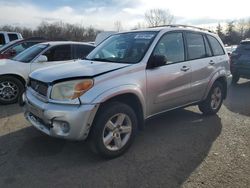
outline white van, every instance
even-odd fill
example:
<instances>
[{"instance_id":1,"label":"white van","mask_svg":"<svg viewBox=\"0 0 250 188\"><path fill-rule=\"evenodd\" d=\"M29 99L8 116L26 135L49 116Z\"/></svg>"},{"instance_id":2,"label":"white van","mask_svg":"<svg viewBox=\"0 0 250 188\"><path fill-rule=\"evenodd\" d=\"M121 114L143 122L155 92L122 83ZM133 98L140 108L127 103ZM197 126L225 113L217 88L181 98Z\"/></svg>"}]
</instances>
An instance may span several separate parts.
<instances>
[{"instance_id":1,"label":"white van","mask_svg":"<svg viewBox=\"0 0 250 188\"><path fill-rule=\"evenodd\" d=\"M0 31L0 47L10 42L18 39L22 39L23 38L21 34L16 32L10 32Z\"/></svg>"}]
</instances>

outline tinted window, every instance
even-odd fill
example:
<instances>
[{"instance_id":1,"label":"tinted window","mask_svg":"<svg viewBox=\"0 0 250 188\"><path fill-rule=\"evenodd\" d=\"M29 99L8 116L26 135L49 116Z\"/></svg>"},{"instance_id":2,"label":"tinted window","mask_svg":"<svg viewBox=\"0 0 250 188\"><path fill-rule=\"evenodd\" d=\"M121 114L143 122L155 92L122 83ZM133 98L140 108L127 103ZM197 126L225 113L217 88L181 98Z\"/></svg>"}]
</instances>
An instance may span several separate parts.
<instances>
[{"instance_id":1,"label":"tinted window","mask_svg":"<svg viewBox=\"0 0 250 188\"><path fill-rule=\"evenodd\" d=\"M212 52L208 42L205 36L204 38L206 51L207 56L210 57L212 56Z\"/></svg>"},{"instance_id":2,"label":"tinted window","mask_svg":"<svg viewBox=\"0 0 250 188\"><path fill-rule=\"evenodd\" d=\"M215 56L219 55L223 55L225 54L223 49L221 45L220 44L217 39L209 35L207 35L209 41L211 45L213 52Z\"/></svg>"},{"instance_id":3,"label":"tinted window","mask_svg":"<svg viewBox=\"0 0 250 188\"><path fill-rule=\"evenodd\" d=\"M205 44L204 46L203 36L201 34L187 33L186 37L187 43L188 54L188 58L189 60L202 58L206 57Z\"/></svg>"},{"instance_id":4,"label":"tinted window","mask_svg":"<svg viewBox=\"0 0 250 188\"><path fill-rule=\"evenodd\" d=\"M11 41L19 39L17 38L19 37L15 34L8 34L9 40Z\"/></svg>"},{"instance_id":5,"label":"tinted window","mask_svg":"<svg viewBox=\"0 0 250 188\"><path fill-rule=\"evenodd\" d=\"M0 45L4 45L5 43L5 38L3 34L0 34Z\"/></svg>"},{"instance_id":6,"label":"tinted window","mask_svg":"<svg viewBox=\"0 0 250 188\"><path fill-rule=\"evenodd\" d=\"M56 46L51 48L42 55L48 56L47 57L49 62L50 61L61 61L70 60L72 59L71 54L71 45L59 45L61 46Z\"/></svg>"},{"instance_id":7,"label":"tinted window","mask_svg":"<svg viewBox=\"0 0 250 188\"><path fill-rule=\"evenodd\" d=\"M86 45L74 45L75 51L75 53L74 58L77 59L82 59L86 57L94 48L94 46Z\"/></svg>"},{"instance_id":8,"label":"tinted window","mask_svg":"<svg viewBox=\"0 0 250 188\"><path fill-rule=\"evenodd\" d=\"M88 55L87 59L98 61L105 61L117 63L132 63L130 64L138 63L144 56L150 45L154 39L157 33L158 32L151 31L147 32L132 32L117 34L110 37L103 42Z\"/></svg>"},{"instance_id":9,"label":"tinted window","mask_svg":"<svg viewBox=\"0 0 250 188\"><path fill-rule=\"evenodd\" d=\"M184 53L184 49L183 38L182 33L169 33L171 34L167 34L162 37L156 46L154 50L153 55L162 55L166 57L167 61L167 63L172 63L184 61L185 56Z\"/></svg>"},{"instance_id":10,"label":"tinted window","mask_svg":"<svg viewBox=\"0 0 250 188\"><path fill-rule=\"evenodd\" d=\"M39 44L34 46L33 46L30 48L29 48L13 58L13 60L23 62L29 62L31 61L44 50L49 46L46 44Z\"/></svg>"}]
</instances>

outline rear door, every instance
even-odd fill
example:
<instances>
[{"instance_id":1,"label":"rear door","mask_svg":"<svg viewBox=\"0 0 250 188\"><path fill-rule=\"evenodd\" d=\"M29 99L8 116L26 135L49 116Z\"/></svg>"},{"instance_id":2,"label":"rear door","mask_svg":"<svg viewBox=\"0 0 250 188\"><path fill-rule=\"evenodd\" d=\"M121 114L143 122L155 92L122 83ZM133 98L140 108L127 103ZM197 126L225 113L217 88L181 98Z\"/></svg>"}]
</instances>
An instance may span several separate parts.
<instances>
[{"instance_id":1,"label":"rear door","mask_svg":"<svg viewBox=\"0 0 250 188\"><path fill-rule=\"evenodd\" d=\"M47 62L36 62L36 60L32 63L31 67L31 71L33 71L39 68L42 68L59 64L68 63L73 62L72 49L71 44L68 44L64 45L59 45L49 48L48 50L41 54L42 55L46 56L48 60Z\"/></svg>"},{"instance_id":2,"label":"rear door","mask_svg":"<svg viewBox=\"0 0 250 188\"><path fill-rule=\"evenodd\" d=\"M153 52L151 56L158 55L164 56L167 60L166 64L162 66L156 68L146 69L147 85L147 102L148 116L162 112L173 108L187 104L190 100L190 85L192 72L191 71L190 63L185 61L185 53L183 33L178 31L174 32L167 33L160 39Z\"/></svg>"},{"instance_id":3,"label":"rear door","mask_svg":"<svg viewBox=\"0 0 250 188\"><path fill-rule=\"evenodd\" d=\"M211 49L207 39L204 34L197 32L186 32L185 36L186 40L187 48L187 57L190 64L191 64L192 70L191 88L192 92L192 102L200 101L201 99L204 95L206 91L211 76L215 69L214 65L216 61L216 57L213 57Z\"/></svg>"}]
</instances>

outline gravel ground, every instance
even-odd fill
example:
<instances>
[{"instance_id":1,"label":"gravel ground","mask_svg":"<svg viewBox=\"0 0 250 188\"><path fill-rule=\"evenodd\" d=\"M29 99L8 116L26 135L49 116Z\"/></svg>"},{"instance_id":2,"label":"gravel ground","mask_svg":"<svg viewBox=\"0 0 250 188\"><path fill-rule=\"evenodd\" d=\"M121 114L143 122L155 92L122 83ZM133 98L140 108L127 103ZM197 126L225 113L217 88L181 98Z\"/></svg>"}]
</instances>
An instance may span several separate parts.
<instances>
[{"instance_id":1,"label":"gravel ground","mask_svg":"<svg viewBox=\"0 0 250 188\"><path fill-rule=\"evenodd\" d=\"M121 187L127 188L134 187L138 188L143 187L187 187L219 187L246 188L250 187L250 81L241 79L240 84L231 87L227 98L217 116L203 117L196 107L191 107L170 112L150 120L146 124L145 130L139 133L129 152L119 158L111 160L103 160L89 151L85 142L74 142L51 138L34 129L23 118L22 110L16 105L0 106L0 187L71 187L96 187L100 188Z\"/></svg>"}]
</instances>

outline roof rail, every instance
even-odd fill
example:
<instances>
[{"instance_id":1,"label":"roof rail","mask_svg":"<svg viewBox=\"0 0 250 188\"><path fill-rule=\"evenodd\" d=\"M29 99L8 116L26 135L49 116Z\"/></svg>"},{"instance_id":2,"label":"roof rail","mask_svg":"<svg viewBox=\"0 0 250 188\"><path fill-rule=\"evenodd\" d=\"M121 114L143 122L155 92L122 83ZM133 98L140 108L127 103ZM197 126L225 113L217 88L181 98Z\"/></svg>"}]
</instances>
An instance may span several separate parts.
<instances>
[{"instance_id":1,"label":"roof rail","mask_svg":"<svg viewBox=\"0 0 250 188\"><path fill-rule=\"evenodd\" d=\"M213 33L215 33L215 32L208 29L203 28L194 26L187 25L177 24L171 24L167 25L163 25L151 27L150 28L165 27L175 27L190 28L199 30L206 31Z\"/></svg>"}]
</instances>

